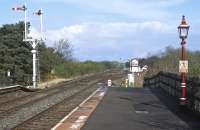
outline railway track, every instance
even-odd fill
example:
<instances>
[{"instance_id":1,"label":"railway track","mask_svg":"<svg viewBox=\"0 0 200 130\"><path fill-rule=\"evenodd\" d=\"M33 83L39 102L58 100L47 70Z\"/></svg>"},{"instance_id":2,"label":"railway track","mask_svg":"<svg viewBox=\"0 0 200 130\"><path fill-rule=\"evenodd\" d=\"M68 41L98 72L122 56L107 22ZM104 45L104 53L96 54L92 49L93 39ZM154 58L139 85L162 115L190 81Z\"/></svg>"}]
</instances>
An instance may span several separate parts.
<instances>
[{"instance_id":1,"label":"railway track","mask_svg":"<svg viewBox=\"0 0 200 130\"><path fill-rule=\"evenodd\" d=\"M66 115L73 109L81 103L81 101L82 101L97 88L89 86L91 87L85 88L85 89L78 92L69 97L68 97L61 102L42 112L30 119L14 128L13 130L48 130L52 128L56 123L56 122L60 121L60 119Z\"/></svg>"},{"instance_id":2,"label":"railway track","mask_svg":"<svg viewBox=\"0 0 200 130\"><path fill-rule=\"evenodd\" d=\"M0 103L1 105L6 102L8 102L14 99L18 98L23 97L29 94L29 93L22 90L17 90L19 91L10 92L6 94L1 94L0 97Z\"/></svg>"},{"instance_id":3,"label":"railway track","mask_svg":"<svg viewBox=\"0 0 200 130\"><path fill-rule=\"evenodd\" d=\"M13 85L15 86L2 87L0 87L0 94L2 94L16 91L21 90L22 90L22 87L19 85Z\"/></svg>"},{"instance_id":4,"label":"railway track","mask_svg":"<svg viewBox=\"0 0 200 130\"><path fill-rule=\"evenodd\" d=\"M54 87L40 91L23 94L21 91L22 95L16 98L7 99L5 102L1 100L2 104L0 107L0 129L30 130L32 129L37 130L44 129L48 129L53 126L57 122L65 115L68 113L93 91L97 88L97 82L105 82L108 78L112 77L113 79L122 77L122 74L116 71L114 72L108 72L100 73L95 75L89 76L60 84L56 87Z\"/></svg>"},{"instance_id":5,"label":"railway track","mask_svg":"<svg viewBox=\"0 0 200 130\"><path fill-rule=\"evenodd\" d=\"M0 107L0 118L2 112L7 111L12 108L15 108L16 110L16 107L27 103L36 100L41 100L41 99L49 96L54 95L57 93L59 93L64 90L69 89L82 84L85 82L89 82L89 80L82 78L77 80L64 83L59 84L58 86L54 88L54 87L36 92L29 93L22 91L20 91L9 93L4 96L0 97L1 106ZM94 78L96 78L97 77L92 77L91 80Z\"/></svg>"}]
</instances>

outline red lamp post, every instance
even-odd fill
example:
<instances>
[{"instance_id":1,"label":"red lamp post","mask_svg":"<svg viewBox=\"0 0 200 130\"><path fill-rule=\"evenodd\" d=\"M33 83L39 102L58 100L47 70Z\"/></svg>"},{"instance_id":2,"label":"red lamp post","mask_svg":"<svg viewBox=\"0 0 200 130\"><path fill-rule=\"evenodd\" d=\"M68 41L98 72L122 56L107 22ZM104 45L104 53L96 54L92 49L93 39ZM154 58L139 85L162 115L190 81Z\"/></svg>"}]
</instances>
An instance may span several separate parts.
<instances>
[{"instance_id":1,"label":"red lamp post","mask_svg":"<svg viewBox=\"0 0 200 130\"><path fill-rule=\"evenodd\" d=\"M188 35L189 27L190 27L187 23L185 19L185 16L182 16L182 20L180 25L178 26L179 36L181 40L181 60L179 62L179 71L181 74L181 90L180 105L185 105L186 103L187 98L186 97L186 75L188 71L188 61L186 59L186 50L185 46L186 42L186 39Z\"/></svg>"}]
</instances>

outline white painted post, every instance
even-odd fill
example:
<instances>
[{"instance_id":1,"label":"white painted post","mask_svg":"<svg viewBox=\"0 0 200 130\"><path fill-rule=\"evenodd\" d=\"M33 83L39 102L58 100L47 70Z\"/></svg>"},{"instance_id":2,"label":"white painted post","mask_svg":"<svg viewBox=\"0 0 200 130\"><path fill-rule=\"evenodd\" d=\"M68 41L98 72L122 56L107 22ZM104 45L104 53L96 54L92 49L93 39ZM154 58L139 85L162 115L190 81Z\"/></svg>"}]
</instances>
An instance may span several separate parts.
<instances>
[{"instance_id":1,"label":"white painted post","mask_svg":"<svg viewBox=\"0 0 200 130\"><path fill-rule=\"evenodd\" d=\"M130 59L130 64L129 62L130 67L129 71L132 72L132 63Z\"/></svg>"},{"instance_id":2,"label":"white painted post","mask_svg":"<svg viewBox=\"0 0 200 130\"><path fill-rule=\"evenodd\" d=\"M128 86L133 87L134 87L134 79L135 81L134 76L134 72L129 74L128 75Z\"/></svg>"},{"instance_id":3,"label":"white painted post","mask_svg":"<svg viewBox=\"0 0 200 130\"><path fill-rule=\"evenodd\" d=\"M109 79L107 82L107 86L110 87L112 86L112 80Z\"/></svg>"},{"instance_id":4,"label":"white painted post","mask_svg":"<svg viewBox=\"0 0 200 130\"><path fill-rule=\"evenodd\" d=\"M41 8L40 10L40 15L39 13L40 19L40 27L41 39L40 39L42 43L43 39L43 12ZM40 67L39 63L40 63L39 55L37 55L38 57L37 56L38 60L37 59L38 67L38 77L40 83Z\"/></svg>"},{"instance_id":5,"label":"white painted post","mask_svg":"<svg viewBox=\"0 0 200 130\"><path fill-rule=\"evenodd\" d=\"M11 75L11 73L9 69L7 72L7 76L10 77Z\"/></svg>"},{"instance_id":6,"label":"white painted post","mask_svg":"<svg viewBox=\"0 0 200 130\"><path fill-rule=\"evenodd\" d=\"M128 85L128 79L126 79L125 82L125 86L127 89Z\"/></svg>"},{"instance_id":7,"label":"white painted post","mask_svg":"<svg viewBox=\"0 0 200 130\"><path fill-rule=\"evenodd\" d=\"M133 86L131 87L135 87L135 72L132 73L133 77L133 81L132 84Z\"/></svg>"},{"instance_id":8,"label":"white painted post","mask_svg":"<svg viewBox=\"0 0 200 130\"><path fill-rule=\"evenodd\" d=\"M40 61L38 48L36 49L37 53L36 51L36 55L37 61L36 59L37 69L37 80L39 84L41 79L40 78Z\"/></svg>"},{"instance_id":9,"label":"white painted post","mask_svg":"<svg viewBox=\"0 0 200 130\"><path fill-rule=\"evenodd\" d=\"M36 62L36 54L37 52L34 47L32 51L31 51L33 54L33 88L36 88L37 86L37 80L36 79L37 75ZM32 43L35 44L35 41Z\"/></svg>"},{"instance_id":10,"label":"white painted post","mask_svg":"<svg viewBox=\"0 0 200 130\"><path fill-rule=\"evenodd\" d=\"M40 32L41 30L41 41L43 38L43 12L42 14L41 12L40 19L40 27L41 25L40 30L41 28ZM41 11L42 12L42 8Z\"/></svg>"},{"instance_id":11,"label":"white painted post","mask_svg":"<svg viewBox=\"0 0 200 130\"><path fill-rule=\"evenodd\" d=\"M25 4L24 7L25 5L24 14L25 19L24 22L25 26L24 39L27 39L27 15L26 2Z\"/></svg>"}]
</instances>

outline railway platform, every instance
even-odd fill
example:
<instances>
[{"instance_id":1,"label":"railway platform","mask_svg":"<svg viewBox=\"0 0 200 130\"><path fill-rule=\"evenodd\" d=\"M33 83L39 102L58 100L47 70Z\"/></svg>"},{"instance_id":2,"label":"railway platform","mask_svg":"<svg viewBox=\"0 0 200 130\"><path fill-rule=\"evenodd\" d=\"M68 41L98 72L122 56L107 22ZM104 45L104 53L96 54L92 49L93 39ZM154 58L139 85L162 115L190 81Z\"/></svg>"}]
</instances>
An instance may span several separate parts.
<instances>
[{"instance_id":1,"label":"railway platform","mask_svg":"<svg viewBox=\"0 0 200 130\"><path fill-rule=\"evenodd\" d=\"M91 107L91 104L86 102L86 107L80 107L83 109L76 110L79 115L75 114L70 115L70 119L69 116L59 124L61 125L55 130L199 130L200 126L199 121L200 121L199 117L194 115L194 113L182 111L179 110L177 105L173 98L167 95L159 90L151 90L147 88L129 88L109 87L104 97L100 97L97 104L93 102L97 102L93 98L97 98L99 93L91 99L93 103L91 103L96 107ZM89 114L84 115L80 116L80 112L81 114L86 113L83 111L88 111L88 108L92 108Z\"/></svg>"},{"instance_id":2,"label":"railway platform","mask_svg":"<svg viewBox=\"0 0 200 130\"><path fill-rule=\"evenodd\" d=\"M200 119L192 114L194 113L180 111L177 106L172 97L169 96L159 90L150 90L146 88L109 88L107 93L102 102L101 102L82 128L80 130L199 130L200 126L199 123Z\"/></svg>"}]
</instances>

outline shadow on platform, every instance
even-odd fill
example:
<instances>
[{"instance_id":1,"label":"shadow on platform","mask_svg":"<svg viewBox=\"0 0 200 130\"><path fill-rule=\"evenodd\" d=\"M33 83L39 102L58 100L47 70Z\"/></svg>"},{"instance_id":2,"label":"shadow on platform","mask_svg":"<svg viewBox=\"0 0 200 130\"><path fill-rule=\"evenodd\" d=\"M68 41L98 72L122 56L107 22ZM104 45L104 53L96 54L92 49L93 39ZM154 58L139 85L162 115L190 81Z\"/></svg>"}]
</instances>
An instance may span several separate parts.
<instances>
[{"instance_id":1,"label":"shadow on platform","mask_svg":"<svg viewBox=\"0 0 200 130\"><path fill-rule=\"evenodd\" d=\"M168 109L169 110L175 115L177 116L182 120L193 130L200 130L200 116L195 114L195 113L190 110L186 108L187 109L181 109L179 105L178 99L175 99L175 97L169 95L161 89L159 88L151 88L150 90ZM185 129L180 129L183 130Z\"/></svg>"}]
</instances>

